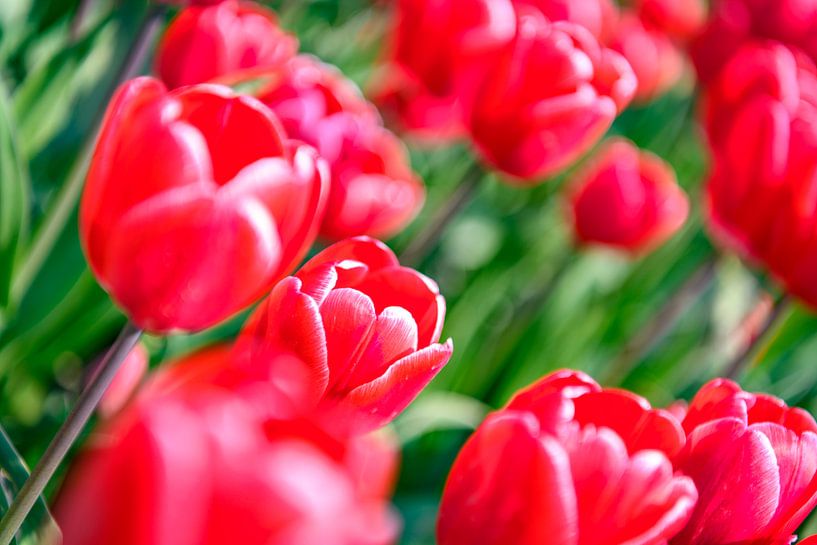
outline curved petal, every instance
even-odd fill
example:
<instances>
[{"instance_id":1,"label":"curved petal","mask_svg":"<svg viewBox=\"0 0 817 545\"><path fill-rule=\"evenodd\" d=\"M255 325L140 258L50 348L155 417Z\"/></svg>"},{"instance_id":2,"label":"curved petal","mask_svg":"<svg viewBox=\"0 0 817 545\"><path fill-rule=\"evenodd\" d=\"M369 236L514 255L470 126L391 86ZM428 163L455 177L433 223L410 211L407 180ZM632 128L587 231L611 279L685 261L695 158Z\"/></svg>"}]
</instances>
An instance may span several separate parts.
<instances>
[{"instance_id":1,"label":"curved petal","mask_svg":"<svg viewBox=\"0 0 817 545\"><path fill-rule=\"evenodd\" d=\"M478 543L482 545L537 545L545 543L557 543L561 545L576 545L580 543L578 525L579 514L571 476L568 455L556 441L546 436L540 438L537 422L530 414L504 411L489 416L464 446L453 466L443 494L437 530L439 545L458 545L462 543Z\"/></svg>"},{"instance_id":2,"label":"curved petal","mask_svg":"<svg viewBox=\"0 0 817 545\"><path fill-rule=\"evenodd\" d=\"M369 383L359 386L348 393L345 399L348 403L357 407L370 418L372 425L379 426L390 421L410 404L427 384L434 378L450 359L453 349L453 342L449 340L444 344L434 344L407 356L393 364L386 370L385 374Z\"/></svg>"}]
</instances>

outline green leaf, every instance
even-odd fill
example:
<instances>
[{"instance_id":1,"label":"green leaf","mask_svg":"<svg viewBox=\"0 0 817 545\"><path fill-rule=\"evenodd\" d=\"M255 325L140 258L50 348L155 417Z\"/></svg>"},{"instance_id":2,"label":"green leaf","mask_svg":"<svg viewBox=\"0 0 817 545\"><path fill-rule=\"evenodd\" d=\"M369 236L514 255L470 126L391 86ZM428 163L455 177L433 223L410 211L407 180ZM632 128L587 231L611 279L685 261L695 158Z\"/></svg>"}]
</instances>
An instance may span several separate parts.
<instances>
[{"instance_id":1,"label":"green leaf","mask_svg":"<svg viewBox=\"0 0 817 545\"><path fill-rule=\"evenodd\" d=\"M10 286L19 246L25 237L29 219L29 181L26 163L18 148L4 84L0 80L0 324L2 324L2 315L9 305Z\"/></svg>"},{"instance_id":2,"label":"green leaf","mask_svg":"<svg viewBox=\"0 0 817 545\"><path fill-rule=\"evenodd\" d=\"M0 512L5 513L14 497L28 478L29 472L22 458L17 451L4 429L0 426ZM58 542L59 529L51 515L42 496L31 511L15 539L12 543L16 545L25 545L46 544Z\"/></svg>"}]
</instances>

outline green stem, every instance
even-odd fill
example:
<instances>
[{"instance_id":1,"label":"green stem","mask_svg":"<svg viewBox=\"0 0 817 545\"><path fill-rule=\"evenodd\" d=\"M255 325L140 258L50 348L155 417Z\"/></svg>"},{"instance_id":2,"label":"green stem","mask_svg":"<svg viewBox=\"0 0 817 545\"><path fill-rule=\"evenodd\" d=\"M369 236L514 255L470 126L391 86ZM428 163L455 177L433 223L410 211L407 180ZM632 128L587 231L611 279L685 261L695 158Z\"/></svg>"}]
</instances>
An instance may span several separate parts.
<instances>
[{"instance_id":1,"label":"green stem","mask_svg":"<svg viewBox=\"0 0 817 545\"><path fill-rule=\"evenodd\" d=\"M766 342L767 338L778 323L785 312L791 305L791 298L787 295L782 295L776 300L772 309L756 336L731 360L727 366L723 376L730 379L737 379L752 358Z\"/></svg>"},{"instance_id":2,"label":"green stem","mask_svg":"<svg viewBox=\"0 0 817 545\"><path fill-rule=\"evenodd\" d=\"M448 226L474 197L478 189L484 173L481 167L475 163L467 172L455 190L437 211L421 231L415 236L411 242L401 254L400 259L403 264L410 266L416 266L431 253Z\"/></svg>"},{"instance_id":3,"label":"green stem","mask_svg":"<svg viewBox=\"0 0 817 545\"><path fill-rule=\"evenodd\" d=\"M617 385L621 384L633 367L660 344L665 338L676 326L680 320L707 290L713 281L717 266L717 257L707 258L698 268L668 300L639 332L629 340L617 357L609 365L601 383L612 385Z\"/></svg>"},{"instance_id":4,"label":"green stem","mask_svg":"<svg viewBox=\"0 0 817 545\"><path fill-rule=\"evenodd\" d=\"M83 390L71 412L7 511L0 522L0 545L9 545L14 538L27 516L42 494L46 486L83 430L101 399L113 380L122 363L135 345L143 332L129 322L123 329L119 336L106 355L88 386Z\"/></svg>"}]
</instances>

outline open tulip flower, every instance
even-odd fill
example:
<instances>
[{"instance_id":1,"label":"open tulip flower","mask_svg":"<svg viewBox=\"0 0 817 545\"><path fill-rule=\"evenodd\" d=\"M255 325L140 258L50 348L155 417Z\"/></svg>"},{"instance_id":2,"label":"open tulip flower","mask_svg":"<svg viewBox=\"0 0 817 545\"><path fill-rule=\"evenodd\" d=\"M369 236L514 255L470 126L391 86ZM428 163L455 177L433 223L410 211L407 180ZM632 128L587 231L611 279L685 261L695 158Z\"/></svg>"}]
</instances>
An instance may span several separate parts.
<instances>
[{"instance_id":1,"label":"open tulip flower","mask_svg":"<svg viewBox=\"0 0 817 545\"><path fill-rule=\"evenodd\" d=\"M238 364L262 370L269 377L289 376L293 369L280 356L282 352L292 354L306 365L311 404L346 411L352 408L362 427L377 427L390 421L409 404L450 359L452 342L439 343L445 312L445 302L434 282L416 271L400 266L394 254L383 243L362 237L339 242L315 256L295 276L281 280L244 327L235 348Z\"/></svg>"},{"instance_id":2,"label":"open tulip flower","mask_svg":"<svg viewBox=\"0 0 817 545\"><path fill-rule=\"evenodd\" d=\"M407 150L394 134L384 128L374 107L364 99L357 87L336 69L308 56L298 56L282 69L270 75L270 82L254 94L280 117L289 136L303 141L315 147L331 167L332 179L328 205L320 232L323 237L335 241L354 236L366 235L387 238L397 234L415 217L424 202L425 188L411 168Z\"/></svg>"},{"instance_id":3,"label":"open tulip flower","mask_svg":"<svg viewBox=\"0 0 817 545\"><path fill-rule=\"evenodd\" d=\"M511 0L457 0L438 2L423 0L399 0L395 5L396 12L382 75L374 91L376 100L387 116L397 119L402 128L423 138L446 139L463 136L467 133L465 121L476 91L490 70L490 62L513 37L516 23Z\"/></svg>"},{"instance_id":4,"label":"open tulip flower","mask_svg":"<svg viewBox=\"0 0 817 545\"><path fill-rule=\"evenodd\" d=\"M688 436L685 447L677 456L676 467L695 481L699 495L697 507L683 532L670 541L670 545L721 545L743 543L770 545L787 544L793 541L793 534L817 503L817 425L811 415L802 410L789 408L779 399L767 395L746 393L730 381L719 379L709 383L700 390L691 403L683 424Z\"/></svg>"},{"instance_id":5,"label":"open tulip flower","mask_svg":"<svg viewBox=\"0 0 817 545\"><path fill-rule=\"evenodd\" d=\"M810 60L780 44L749 45L739 52L723 70L720 81L710 90L707 122L714 155L714 167L706 188L709 225L719 242L767 270L791 293L812 306L817 306L817 284L813 281L817 265L817 209L814 205L815 180L813 175L817 162L817 72Z\"/></svg>"},{"instance_id":6,"label":"open tulip flower","mask_svg":"<svg viewBox=\"0 0 817 545\"><path fill-rule=\"evenodd\" d=\"M517 545L665 544L686 524L698 496L690 478L676 475L671 460L685 444L680 424L666 411L651 408L643 398L622 391L604 390L584 373L563 371L552 374L515 396L506 408L489 416L465 445L454 464L443 495L438 526L439 545Z\"/></svg>"},{"instance_id":7,"label":"open tulip flower","mask_svg":"<svg viewBox=\"0 0 817 545\"><path fill-rule=\"evenodd\" d=\"M138 326L151 331L196 330L216 324L253 302L296 265L315 238L324 208L328 179L327 167L312 148L287 139L275 115L256 99L239 95L225 87L210 85L194 86L168 92L158 80L141 77L123 85L110 104L91 164L81 205L80 232L88 260L100 283Z\"/></svg>"},{"instance_id":8,"label":"open tulip flower","mask_svg":"<svg viewBox=\"0 0 817 545\"><path fill-rule=\"evenodd\" d=\"M587 29L569 22L551 22L536 9L521 6L516 35L495 66L491 76L482 85L470 118L470 127L473 139L484 160L518 184L531 184L558 172L572 163L591 148L606 132L619 112L631 101L638 83L628 63L620 54L601 46Z\"/></svg>"},{"instance_id":9,"label":"open tulip flower","mask_svg":"<svg viewBox=\"0 0 817 545\"><path fill-rule=\"evenodd\" d=\"M689 205L686 195L678 185L672 167L656 156L640 150L627 140L615 140L605 145L586 172L580 176L572 191L570 210L576 239L581 243L608 246L632 252L645 252L664 242L682 227L688 215Z\"/></svg>"},{"instance_id":10,"label":"open tulip flower","mask_svg":"<svg viewBox=\"0 0 817 545\"><path fill-rule=\"evenodd\" d=\"M178 376L175 388L151 388L91 438L92 442L69 473L54 510L63 532L63 545L223 545L230 542L252 545L386 545L394 542L399 525L383 494L388 493L395 466L394 452L375 437L337 439L303 421L271 420L260 417L251 404L230 391L199 380L191 383ZM213 355L196 355L197 361L219 362L219 351Z\"/></svg>"},{"instance_id":11,"label":"open tulip flower","mask_svg":"<svg viewBox=\"0 0 817 545\"><path fill-rule=\"evenodd\" d=\"M250 1L226 0L212 5L186 7L169 26L159 46L156 62L158 74L170 88L206 82L222 78L232 79L240 74L248 75L278 67L294 56L298 48L298 40L280 28L273 12Z\"/></svg>"}]
</instances>

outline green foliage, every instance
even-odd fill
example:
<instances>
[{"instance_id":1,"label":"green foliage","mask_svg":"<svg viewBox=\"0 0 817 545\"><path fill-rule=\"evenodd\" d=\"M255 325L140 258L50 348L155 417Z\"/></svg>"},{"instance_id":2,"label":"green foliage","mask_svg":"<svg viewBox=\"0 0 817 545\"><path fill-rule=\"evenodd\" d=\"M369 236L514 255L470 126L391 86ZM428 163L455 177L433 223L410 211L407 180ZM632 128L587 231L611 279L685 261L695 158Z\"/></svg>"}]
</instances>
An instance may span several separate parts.
<instances>
[{"instance_id":1,"label":"green foliage","mask_svg":"<svg viewBox=\"0 0 817 545\"><path fill-rule=\"evenodd\" d=\"M27 467L4 430L0 427L0 514L5 513L14 497L25 482L29 474ZM37 502L12 543L16 545L31 545L51 543L58 534L58 529L48 510L44 499L40 498Z\"/></svg>"},{"instance_id":2,"label":"green foliage","mask_svg":"<svg viewBox=\"0 0 817 545\"><path fill-rule=\"evenodd\" d=\"M29 187L28 166L19 149L15 126L10 115L5 87L0 80L0 325L4 322L4 318L9 309L12 279L20 247L24 244L29 220Z\"/></svg>"}]
</instances>

